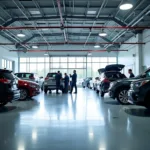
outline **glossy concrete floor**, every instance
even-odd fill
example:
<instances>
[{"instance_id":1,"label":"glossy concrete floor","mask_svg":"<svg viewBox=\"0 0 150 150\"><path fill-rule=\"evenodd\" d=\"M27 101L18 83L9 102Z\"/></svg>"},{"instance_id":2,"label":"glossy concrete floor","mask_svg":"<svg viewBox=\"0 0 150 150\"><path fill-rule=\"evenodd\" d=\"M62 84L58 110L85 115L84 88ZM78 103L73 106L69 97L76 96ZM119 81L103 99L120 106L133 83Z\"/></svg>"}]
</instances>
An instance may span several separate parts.
<instances>
[{"instance_id":1,"label":"glossy concrete floor","mask_svg":"<svg viewBox=\"0 0 150 150\"><path fill-rule=\"evenodd\" d=\"M42 93L31 100L27 101L21 101L10 104L0 110L0 150L144 150L150 150L150 113L144 107L134 106L125 106L119 105L116 101L112 100L106 96L103 100L92 90L86 89L78 89L78 95L63 94L57 95L54 93L45 95Z\"/></svg>"}]
</instances>

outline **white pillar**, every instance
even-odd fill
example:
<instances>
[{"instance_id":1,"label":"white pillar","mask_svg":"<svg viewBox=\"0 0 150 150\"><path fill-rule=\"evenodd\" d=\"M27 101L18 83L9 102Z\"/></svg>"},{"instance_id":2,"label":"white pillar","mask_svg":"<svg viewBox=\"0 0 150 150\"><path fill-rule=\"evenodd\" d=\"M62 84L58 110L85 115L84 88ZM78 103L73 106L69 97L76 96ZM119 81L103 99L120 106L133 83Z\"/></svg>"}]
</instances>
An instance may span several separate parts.
<instances>
[{"instance_id":1,"label":"white pillar","mask_svg":"<svg viewBox=\"0 0 150 150\"><path fill-rule=\"evenodd\" d=\"M136 47L136 55L135 60L136 66L135 64L136 68L136 74L141 74L143 71L143 65L142 61L143 63L142 58L143 58L142 53L142 45L140 44L139 43ZM137 34L137 42L142 42L142 34Z\"/></svg>"}]
</instances>

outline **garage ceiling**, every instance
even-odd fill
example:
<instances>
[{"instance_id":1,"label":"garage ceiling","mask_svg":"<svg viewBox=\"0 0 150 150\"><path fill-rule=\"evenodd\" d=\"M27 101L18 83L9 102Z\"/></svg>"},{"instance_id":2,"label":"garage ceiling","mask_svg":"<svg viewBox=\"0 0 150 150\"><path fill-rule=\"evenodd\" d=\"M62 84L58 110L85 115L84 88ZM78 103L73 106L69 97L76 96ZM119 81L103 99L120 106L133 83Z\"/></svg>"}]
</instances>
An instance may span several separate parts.
<instances>
[{"instance_id":1,"label":"garage ceiling","mask_svg":"<svg viewBox=\"0 0 150 150\"><path fill-rule=\"evenodd\" d=\"M43 50L47 49L52 50L56 50L62 48L60 44L65 45L64 50L68 46L67 42L80 42L83 44L79 44L78 49L86 49L92 45L93 49L95 44L110 42L123 42L142 30L136 30L114 29L104 29L103 31L107 33L107 37L99 37L98 35L103 29L95 29L91 27L96 26L144 26L146 27L150 25L150 19L149 15L150 11L150 0L129 0L133 3L133 8L129 10L124 11L119 9L119 7L125 0L41 0L0 0L0 22L1 26L6 27L28 27L59 26L88 26L91 28L67 28L38 29L32 30L28 29L18 30L1 30L0 34L8 39L15 44L17 49L20 50L23 48L27 49L31 49L31 45L38 45L38 49ZM15 36L19 33L27 35L23 38ZM106 48L107 44L100 44L100 49ZM60 42L59 46L50 44L53 42ZM74 49L72 45L70 44L68 49ZM46 44L35 44L42 42ZM88 43L92 42L92 44ZM124 33L122 32L127 31Z\"/></svg>"}]
</instances>

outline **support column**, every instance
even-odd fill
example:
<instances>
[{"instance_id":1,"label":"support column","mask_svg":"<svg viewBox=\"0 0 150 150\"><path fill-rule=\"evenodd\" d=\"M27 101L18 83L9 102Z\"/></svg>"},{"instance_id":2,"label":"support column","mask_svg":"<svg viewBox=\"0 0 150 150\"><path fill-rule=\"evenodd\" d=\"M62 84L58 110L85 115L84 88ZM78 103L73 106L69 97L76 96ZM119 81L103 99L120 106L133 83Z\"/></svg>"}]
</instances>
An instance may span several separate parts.
<instances>
[{"instance_id":1,"label":"support column","mask_svg":"<svg viewBox=\"0 0 150 150\"><path fill-rule=\"evenodd\" d=\"M136 56L135 60L136 66L136 74L141 74L143 71L143 59L142 61L143 58L142 53L143 49L142 51L142 44L141 46L140 44L136 46ZM137 42L142 42L143 41L141 32L140 34L137 34Z\"/></svg>"}]
</instances>

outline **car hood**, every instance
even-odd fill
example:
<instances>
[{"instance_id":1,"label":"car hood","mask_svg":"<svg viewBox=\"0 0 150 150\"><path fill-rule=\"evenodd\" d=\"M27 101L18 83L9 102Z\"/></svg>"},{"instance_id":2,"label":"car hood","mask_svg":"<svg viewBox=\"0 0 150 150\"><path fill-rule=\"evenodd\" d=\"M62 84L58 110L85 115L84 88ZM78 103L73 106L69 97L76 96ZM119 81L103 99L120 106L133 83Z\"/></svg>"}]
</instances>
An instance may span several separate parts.
<instances>
[{"instance_id":1,"label":"car hood","mask_svg":"<svg viewBox=\"0 0 150 150\"><path fill-rule=\"evenodd\" d=\"M133 82L138 82L148 80L150 80L150 77L146 78L142 78L134 80Z\"/></svg>"},{"instance_id":2,"label":"car hood","mask_svg":"<svg viewBox=\"0 0 150 150\"><path fill-rule=\"evenodd\" d=\"M134 77L136 78L127 78L119 80L116 81L118 82L132 82L137 80L141 78L140 77L138 78Z\"/></svg>"}]
</instances>

